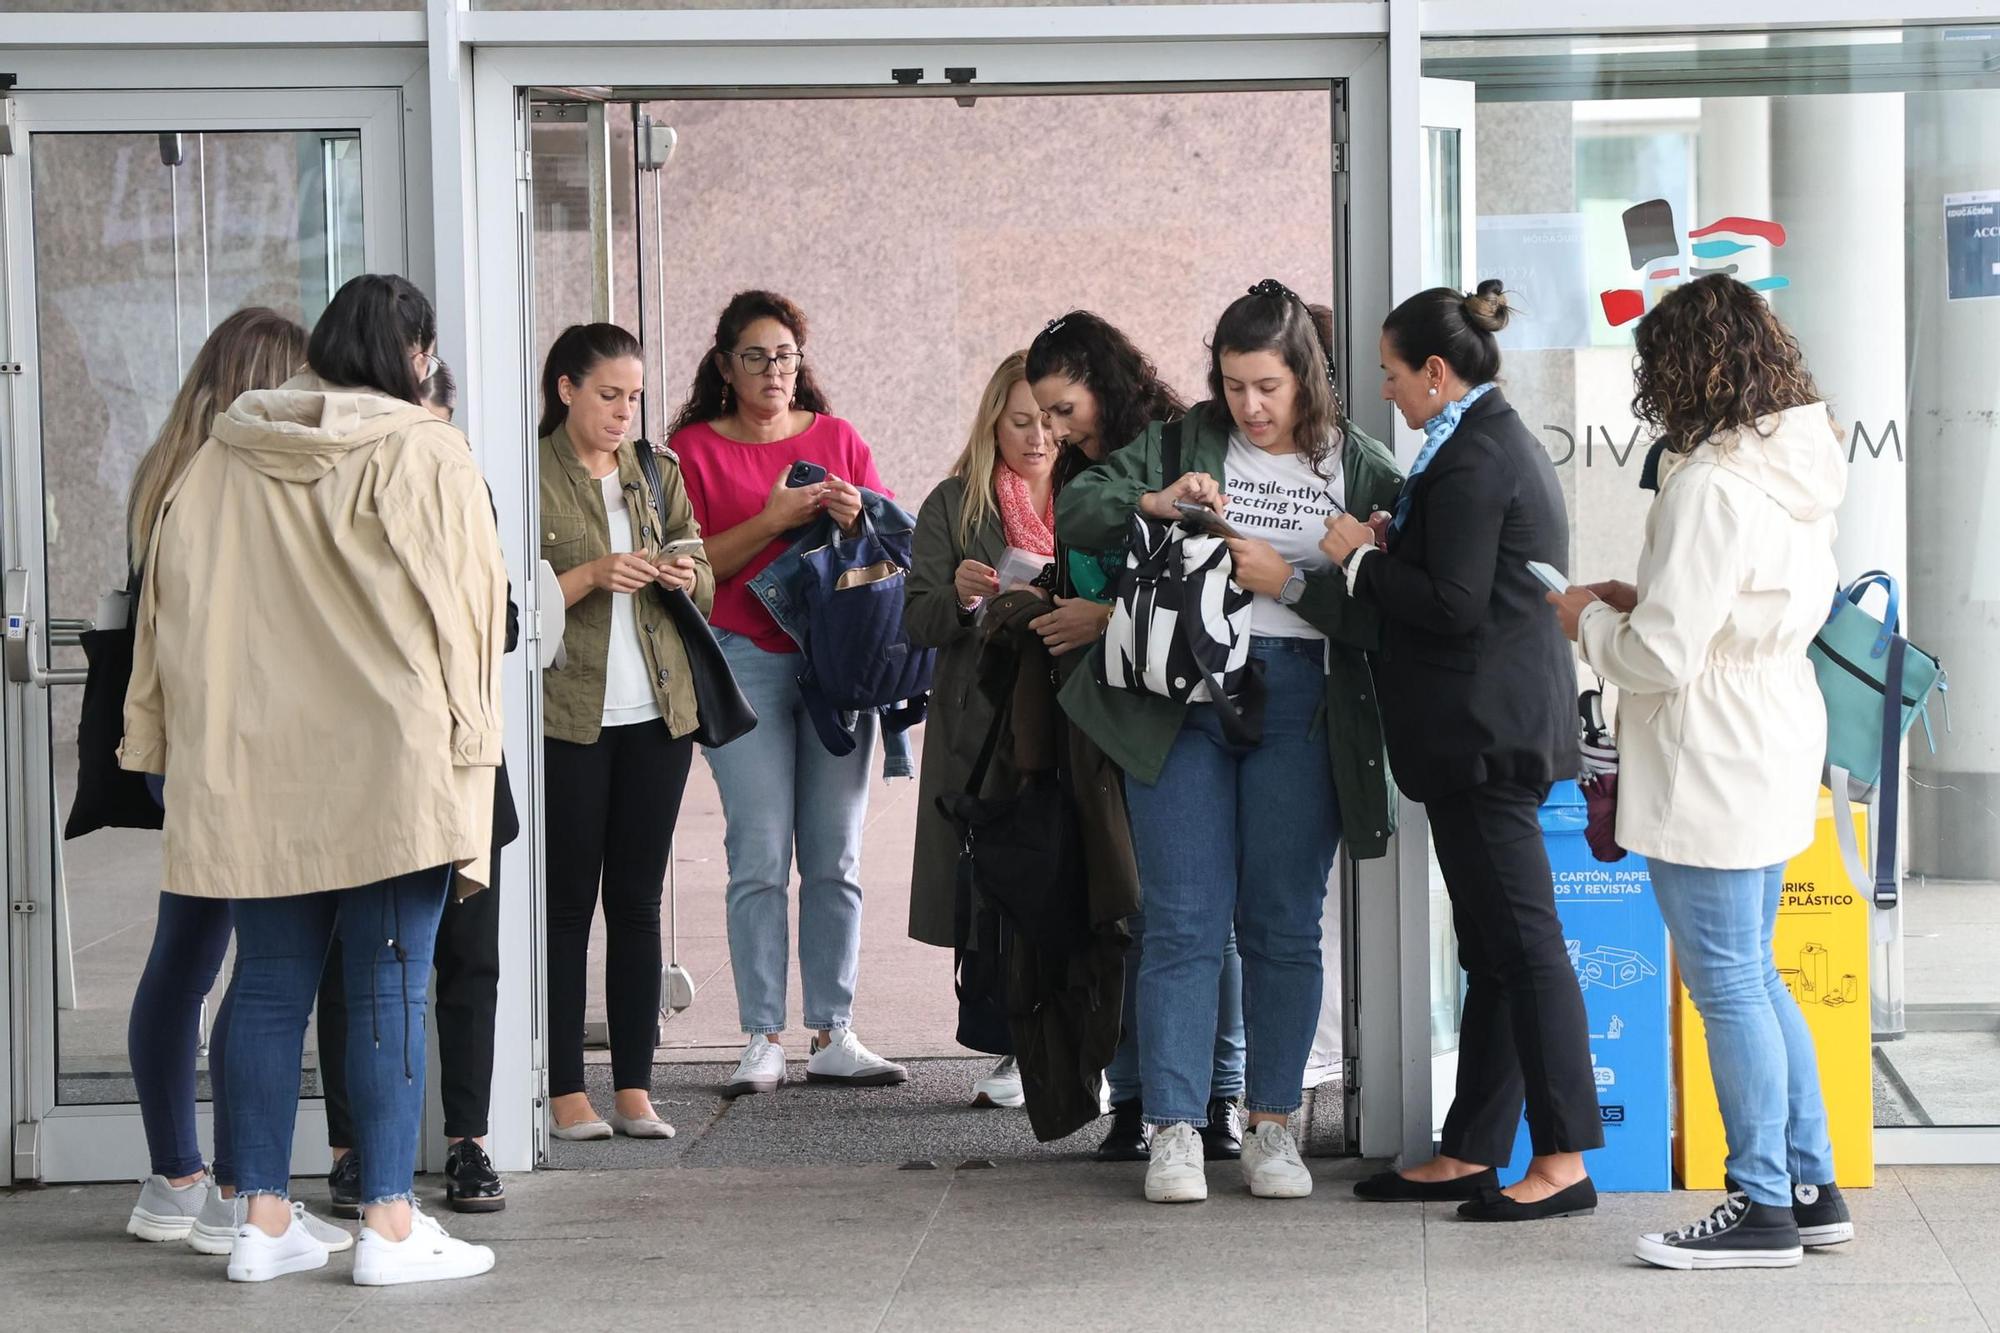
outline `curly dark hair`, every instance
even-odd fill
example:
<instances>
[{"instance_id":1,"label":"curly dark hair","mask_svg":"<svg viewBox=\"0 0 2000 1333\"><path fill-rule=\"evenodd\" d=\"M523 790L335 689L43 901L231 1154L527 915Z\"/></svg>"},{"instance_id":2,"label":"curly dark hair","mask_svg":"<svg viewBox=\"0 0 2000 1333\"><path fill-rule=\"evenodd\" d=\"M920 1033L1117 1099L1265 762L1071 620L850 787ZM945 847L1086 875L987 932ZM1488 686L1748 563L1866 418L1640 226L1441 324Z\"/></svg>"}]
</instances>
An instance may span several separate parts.
<instances>
[{"instance_id":1,"label":"curly dark hair","mask_svg":"<svg viewBox=\"0 0 2000 1333\"><path fill-rule=\"evenodd\" d=\"M1059 374L1088 388L1098 401L1097 435L1107 455L1133 441L1152 423L1184 417L1188 404L1161 378L1153 362L1115 326L1092 312L1077 309L1052 322L1035 338L1028 351L1026 367L1029 382ZM1057 469L1058 484L1091 464L1078 450L1065 450Z\"/></svg>"},{"instance_id":2,"label":"curly dark hair","mask_svg":"<svg viewBox=\"0 0 2000 1333\"><path fill-rule=\"evenodd\" d=\"M1671 289L1636 326L1634 416L1657 429L1670 451L1684 454L1715 435L1735 430L1759 430L1757 423L1767 416L1823 400L1805 364L1798 343L1759 294L1729 275L1713 274Z\"/></svg>"},{"instance_id":3,"label":"curly dark hair","mask_svg":"<svg viewBox=\"0 0 2000 1333\"><path fill-rule=\"evenodd\" d=\"M688 425L716 420L727 413L727 384L720 365L721 357L734 351L746 328L764 317L775 320L789 330L802 354L807 346L810 331L803 310L784 296L765 290L749 290L734 295L721 313L710 350L703 355L686 399L667 430L668 438ZM819 414L832 414L828 399L814 377L811 361L802 356L796 373L794 406Z\"/></svg>"}]
</instances>

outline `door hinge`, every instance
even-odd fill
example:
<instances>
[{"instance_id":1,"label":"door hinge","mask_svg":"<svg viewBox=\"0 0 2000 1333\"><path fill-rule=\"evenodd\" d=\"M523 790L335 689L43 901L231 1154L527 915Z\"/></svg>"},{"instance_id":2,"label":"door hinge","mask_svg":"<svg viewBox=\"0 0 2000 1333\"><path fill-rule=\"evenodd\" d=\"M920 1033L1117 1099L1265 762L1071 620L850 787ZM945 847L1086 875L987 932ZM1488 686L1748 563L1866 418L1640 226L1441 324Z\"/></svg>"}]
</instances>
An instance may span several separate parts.
<instances>
[{"instance_id":1,"label":"door hinge","mask_svg":"<svg viewBox=\"0 0 2000 1333\"><path fill-rule=\"evenodd\" d=\"M517 181L524 183L532 182L532 154L530 149L526 147L521 147L516 149Z\"/></svg>"},{"instance_id":2,"label":"door hinge","mask_svg":"<svg viewBox=\"0 0 2000 1333\"><path fill-rule=\"evenodd\" d=\"M1339 175L1349 173L1351 165L1351 157L1350 144L1345 141L1337 141L1333 144L1332 161L1332 170L1334 174Z\"/></svg>"},{"instance_id":3,"label":"door hinge","mask_svg":"<svg viewBox=\"0 0 2000 1333\"><path fill-rule=\"evenodd\" d=\"M16 362L0 362L0 375L15 376L24 375L25 371L22 363Z\"/></svg>"},{"instance_id":4,"label":"door hinge","mask_svg":"<svg viewBox=\"0 0 2000 1333\"><path fill-rule=\"evenodd\" d=\"M38 911L38 904L31 900L18 900L10 903L11 912L22 915L32 915Z\"/></svg>"},{"instance_id":5,"label":"door hinge","mask_svg":"<svg viewBox=\"0 0 2000 1333\"><path fill-rule=\"evenodd\" d=\"M14 1182L39 1181L41 1177L39 1146L40 1121L24 1121L16 1124L14 1128L12 1148Z\"/></svg>"},{"instance_id":6,"label":"door hinge","mask_svg":"<svg viewBox=\"0 0 2000 1333\"><path fill-rule=\"evenodd\" d=\"M531 642L540 642L543 638L543 623L541 610L537 608L529 612L527 639Z\"/></svg>"},{"instance_id":7,"label":"door hinge","mask_svg":"<svg viewBox=\"0 0 2000 1333\"><path fill-rule=\"evenodd\" d=\"M1360 1078L1360 1062L1358 1056L1344 1056L1342 1064L1342 1074L1344 1091L1351 1092L1358 1087Z\"/></svg>"}]
</instances>

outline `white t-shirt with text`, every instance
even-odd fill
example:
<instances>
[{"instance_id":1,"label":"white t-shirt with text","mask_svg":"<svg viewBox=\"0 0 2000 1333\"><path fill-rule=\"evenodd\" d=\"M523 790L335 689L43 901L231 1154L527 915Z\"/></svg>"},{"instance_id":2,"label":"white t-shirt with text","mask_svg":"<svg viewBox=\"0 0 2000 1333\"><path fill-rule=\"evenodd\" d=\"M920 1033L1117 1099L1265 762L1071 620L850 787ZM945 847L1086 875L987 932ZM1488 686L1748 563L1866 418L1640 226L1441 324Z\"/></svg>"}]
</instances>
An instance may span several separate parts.
<instances>
[{"instance_id":1,"label":"white t-shirt with text","mask_svg":"<svg viewBox=\"0 0 2000 1333\"><path fill-rule=\"evenodd\" d=\"M1325 519L1344 508L1345 486L1337 448L1323 465L1329 476L1319 477L1301 453L1272 454L1254 446L1239 432L1232 432L1225 462L1226 519L1242 535L1267 541L1295 568L1310 573L1329 569L1330 563L1318 546L1325 533ZM1262 636L1321 639L1324 635L1275 598L1258 595L1252 605L1252 633Z\"/></svg>"}]
</instances>

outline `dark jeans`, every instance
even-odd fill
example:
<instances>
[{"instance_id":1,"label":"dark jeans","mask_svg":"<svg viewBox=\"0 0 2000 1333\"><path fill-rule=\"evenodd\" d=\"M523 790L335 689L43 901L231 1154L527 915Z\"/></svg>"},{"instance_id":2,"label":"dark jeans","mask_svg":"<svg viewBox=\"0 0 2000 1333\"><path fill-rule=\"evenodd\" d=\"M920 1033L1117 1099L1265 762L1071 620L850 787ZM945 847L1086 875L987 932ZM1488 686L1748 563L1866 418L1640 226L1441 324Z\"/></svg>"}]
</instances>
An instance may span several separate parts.
<instances>
[{"instance_id":1,"label":"dark jeans","mask_svg":"<svg viewBox=\"0 0 2000 1333\"><path fill-rule=\"evenodd\" d=\"M545 739L548 972L548 1058L551 1095L584 1092L583 1039L588 940L601 886L606 928L605 988L614 1088L650 1089L658 1021L662 959L660 913L668 855L693 754L692 739L671 739L664 720L604 729L591 745Z\"/></svg>"},{"instance_id":2,"label":"dark jeans","mask_svg":"<svg viewBox=\"0 0 2000 1333\"><path fill-rule=\"evenodd\" d=\"M237 900L233 906L239 955L226 1087L235 1139L236 1185L242 1194L287 1194L305 1030L331 944L340 940L347 995L359 1000L368 1022L350 1024L344 1065L354 1109L354 1143L361 1156L363 1204L409 1199L422 1112L425 1065L424 1028L433 945L453 874L447 865L356 888L287 897Z\"/></svg>"},{"instance_id":3,"label":"dark jeans","mask_svg":"<svg viewBox=\"0 0 2000 1333\"><path fill-rule=\"evenodd\" d=\"M1456 1091L1441 1137L1442 1153L1469 1163L1507 1166L1525 1102L1533 1153L1539 1155L1595 1149L1604 1143L1591 1060L1586 1010L1553 901L1552 874L1537 814L1546 792L1516 783L1494 782L1427 803L1434 847L1451 901L1462 967L1467 974Z\"/></svg>"},{"instance_id":4,"label":"dark jeans","mask_svg":"<svg viewBox=\"0 0 2000 1333\"><path fill-rule=\"evenodd\" d=\"M215 983L231 937L231 902L161 892L152 947L134 995L128 1027L128 1050L153 1172L171 1179L196 1173L204 1164L197 1133L196 1058L200 1007ZM228 1033L235 989L233 981L213 1016L208 1050L214 1119L215 1177L223 1183L232 1182L230 1127L224 1087Z\"/></svg>"}]
</instances>

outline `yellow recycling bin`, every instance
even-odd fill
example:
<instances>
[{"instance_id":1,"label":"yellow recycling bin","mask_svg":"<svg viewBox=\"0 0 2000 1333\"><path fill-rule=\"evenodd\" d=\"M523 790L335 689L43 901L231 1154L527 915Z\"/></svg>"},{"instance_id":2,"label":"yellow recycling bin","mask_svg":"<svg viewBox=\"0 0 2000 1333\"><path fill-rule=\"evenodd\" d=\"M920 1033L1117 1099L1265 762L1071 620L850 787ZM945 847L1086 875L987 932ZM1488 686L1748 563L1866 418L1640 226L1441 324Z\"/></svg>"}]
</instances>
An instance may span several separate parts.
<instances>
[{"instance_id":1,"label":"yellow recycling bin","mask_svg":"<svg viewBox=\"0 0 2000 1333\"><path fill-rule=\"evenodd\" d=\"M1870 948L1870 896L1851 882L1837 842L1831 794L1822 790L1815 842L1789 864L1775 931L1774 950L1779 973L1797 1001L1814 1036L1839 1185L1846 1188L1871 1187L1874 1179L1870 996L1867 967ZM1726 1139L1712 1081L1704 1025L1676 971L1673 1031L1677 1103L1674 1167L1684 1189L1718 1189L1723 1186ZM1866 864L1865 806L1854 806Z\"/></svg>"}]
</instances>

